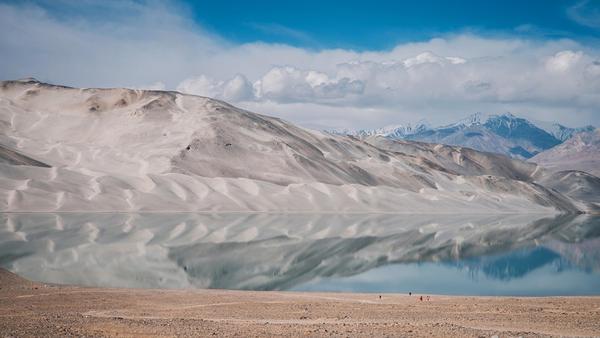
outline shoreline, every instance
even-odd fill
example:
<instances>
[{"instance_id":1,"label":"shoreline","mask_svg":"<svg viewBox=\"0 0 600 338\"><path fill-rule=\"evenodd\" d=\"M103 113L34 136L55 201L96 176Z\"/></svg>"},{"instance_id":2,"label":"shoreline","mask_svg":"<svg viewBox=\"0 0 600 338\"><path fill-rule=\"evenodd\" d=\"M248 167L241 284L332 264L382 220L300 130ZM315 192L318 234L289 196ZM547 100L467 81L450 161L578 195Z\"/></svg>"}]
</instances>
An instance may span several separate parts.
<instances>
[{"instance_id":1,"label":"shoreline","mask_svg":"<svg viewBox=\"0 0 600 338\"><path fill-rule=\"evenodd\" d=\"M253 210L245 211L233 210L229 211L225 210L208 211L210 210L184 211L160 210L122 211L118 210L112 211L87 211L83 210L79 211L65 211L61 210L55 211L28 211L11 210L7 211L0 211L0 213L9 214L208 214L258 214L281 215L372 215L413 215L418 216L437 215L444 216L467 215L471 216L504 215L546 215L551 216L574 215L600 215L600 213L592 213L583 211L577 212L539 212L535 211L531 212L471 212L467 213L463 212L413 212L391 211L321 211L317 210L313 211L308 210L306 211L259 211Z\"/></svg>"},{"instance_id":2,"label":"shoreline","mask_svg":"<svg viewBox=\"0 0 600 338\"><path fill-rule=\"evenodd\" d=\"M6 270L0 269L0 330L3 336L205 336L469 336L477 337L505 336L600 336L600 296L516 297L490 296L456 296L434 295L420 295L326 292L205 290L127 289L85 287L45 284L26 280Z\"/></svg>"}]
</instances>

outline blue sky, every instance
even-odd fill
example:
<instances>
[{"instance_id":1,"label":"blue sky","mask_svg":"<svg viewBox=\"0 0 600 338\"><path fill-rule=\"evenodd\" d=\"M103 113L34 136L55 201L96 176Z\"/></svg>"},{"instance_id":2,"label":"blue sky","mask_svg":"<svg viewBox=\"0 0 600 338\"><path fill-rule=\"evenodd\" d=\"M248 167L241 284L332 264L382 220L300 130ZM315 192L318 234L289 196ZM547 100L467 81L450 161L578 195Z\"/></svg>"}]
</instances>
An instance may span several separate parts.
<instances>
[{"instance_id":1,"label":"blue sky","mask_svg":"<svg viewBox=\"0 0 600 338\"><path fill-rule=\"evenodd\" d=\"M464 0L460 1L367 1L280 1L268 0L264 1L190 1L186 3L198 23L232 41L243 43L259 41L290 44L310 48L348 48L360 50L385 49L392 48L399 43L424 40L448 33L475 32L480 34L534 36L538 38L551 38L562 37L578 39L598 38L598 29L578 22L572 12L583 4L581 12L591 16L596 15L596 20L600 20L600 2L536 0L520 1L509 0L499 1Z\"/></svg>"},{"instance_id":2,"label":"blue sky","mask_svg":"<svg viewBox=\"0 0 600 338\"><path fill-rule=\"evenodd\" d=\"M510 112L530 119L559 122L571 126L600 123L600 0L538 1L331 1L288 1L68 0L0 0L0 79L12 79L32 76L44 81L79 87L125 87L174 90L221 99L256 112L277 116L312 128L370 128L427 120L434 125L450 123L476 112L490 114Z\"/></svg>"}]
</instances>

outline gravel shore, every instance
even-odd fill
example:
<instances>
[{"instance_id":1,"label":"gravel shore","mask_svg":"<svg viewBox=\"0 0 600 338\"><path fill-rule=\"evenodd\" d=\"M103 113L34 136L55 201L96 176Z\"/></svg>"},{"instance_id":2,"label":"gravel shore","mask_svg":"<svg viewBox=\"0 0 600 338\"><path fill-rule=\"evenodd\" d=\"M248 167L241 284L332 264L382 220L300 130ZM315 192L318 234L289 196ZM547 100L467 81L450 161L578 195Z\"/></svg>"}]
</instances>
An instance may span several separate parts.
<instances>
[{"instance_id":1,"label":"gravel shore","mask_svg":"<svg viewBox=\"0 0 600 338\"><path fill-rule=\"evenodd\" d=\"M430 296L422 295L284 292L268 292L213 290L160 290L91 288L51 285L28 281L0 268L0 336L251 336L463 336L482 337L575 336L600 336L600 297L543 297L539 298Z\"/></svg>"}]
</instances>

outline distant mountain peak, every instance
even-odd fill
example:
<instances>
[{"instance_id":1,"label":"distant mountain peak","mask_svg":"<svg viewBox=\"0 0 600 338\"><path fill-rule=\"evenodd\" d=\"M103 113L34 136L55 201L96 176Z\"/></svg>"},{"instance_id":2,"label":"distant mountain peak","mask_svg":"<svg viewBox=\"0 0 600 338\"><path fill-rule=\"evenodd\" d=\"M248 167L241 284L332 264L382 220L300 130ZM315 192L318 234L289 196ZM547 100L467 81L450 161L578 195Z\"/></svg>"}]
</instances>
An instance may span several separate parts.
<instances>
[{"instance_id":1,"label":"distant mountain peak","mask_svg":"<svg viewBox=\"0 0 600 338\"><path fill-rule=\"evenodd\" d=\"M347 130L332 132L336 134L351 135L361 138L365 138L376 135L394 139L413 140L432 143L440 143L468 147L478 150L499 153L516 158L526 159L555 146L569 139L579 133L594 130L594 126L588 126L577 128L570 128L557 123L533 121L517 116L510 112L499 114L485 114L481 112L477 112L453 123L433 128L426 120L421 120L414 124L396 124L370 130L366 129L351 131Z\"/></svg>"},{"instance_id":2,"label":"distant mountain peak","mask_svg":"<svg viewBox=\"0 0 600 338\"><path fill-rule=\"evenodd\" d=\"M472 114L467 118L470 119L471 123L480 123L483 117L483 114L481 112L477 112L473 114Z\"/></svg>"},{"instance_id":3,"label":"distant mountain peak","mask_svg":"<svg viewBox=\"0 0 600 338\"><path fill-rule=\"evenodd\" d=\"M481 124L483 119L483 115L480 111L476 113L472 114L456 122L446 126L443 127L446 127L444 128L461 126L470 127L474 125L479 125Z\"/></svg>"},{"instance_id":4,"label":"distant mountain peak","mask_svg":"<svg viewBox=\"0 0 600 338\"><path fill-rule=\"evenodd\" d=\"M405 125L399 124L390 125L375 129L369 129L351 130L347 129L339 130L330 130L326 132L341 135L349 135L361 138L366 138L372 136L382 136L391 138L400 139L413 134L423 132L432 128L426 119L421 119L414 125L410 123Z\"/></svg>"},{"instance_id":5,"label":"distant mountain peak","mask_svg":"<svg viewBox=\"0 0 600 338\"><path fill-rule=\"evenodd\" d=\"M565 126L561 124L554 122L535 121L535 125L549 133L562 142L566 141L574 136L579 133L593 131L596 127L589 125L574 128Z\"/></svg>"},{"instance_id":6,"label":"distant mountain peak","mask_svg":"<svg viewBox=\"0 0 600 338\"><path fill-rule=\"evenodd\" d=\"M509 112L505 112L507 113L500 114L496 114L490 115L486 121L486 123L500 123L504 124L508 126L511 126L518 123L519 124L524 124L533 126L535 125L525 118L519 117Z\"/></svg>"},{"instance_id":7,"label":"distant mountain peak","mask_svg":"<svg viewBox=\"0 0 600 338\"><path fill-rule=\"evenodd\" d=\"M553 136L553 135L538 127L526 119L518 117L510 113L506 113L499 115L493 115L488 118L484 125L485 128L502 137L513 140L526 140L534 146L542 150L548 149L562 142Z\"/></svg>"}]
</instances>

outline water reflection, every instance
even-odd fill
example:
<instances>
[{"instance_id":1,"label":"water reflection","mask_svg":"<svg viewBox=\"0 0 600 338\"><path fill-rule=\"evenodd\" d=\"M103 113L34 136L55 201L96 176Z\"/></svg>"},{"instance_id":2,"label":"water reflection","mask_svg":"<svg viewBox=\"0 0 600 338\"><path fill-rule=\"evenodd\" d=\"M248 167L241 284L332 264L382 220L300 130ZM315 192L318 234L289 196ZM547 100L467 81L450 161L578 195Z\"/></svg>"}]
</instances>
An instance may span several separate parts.
<instances>
[{"instance_id":1,"label":"water reflection","mask_svg":"<svg viewBox=\"0 0 600 338\"><path fill-rule=\"evenodd\" d=\"M497 215L491 216L405 215L217 214L0 214L0 265L31 279L52 282L95 286L173 288L213 288L273 290L285 289L417 292L467 294L600 294L600 218L576 215L541 218L533 215ZM540 285L531 288L534 279Z\"/></svg>"}]
</instances>

